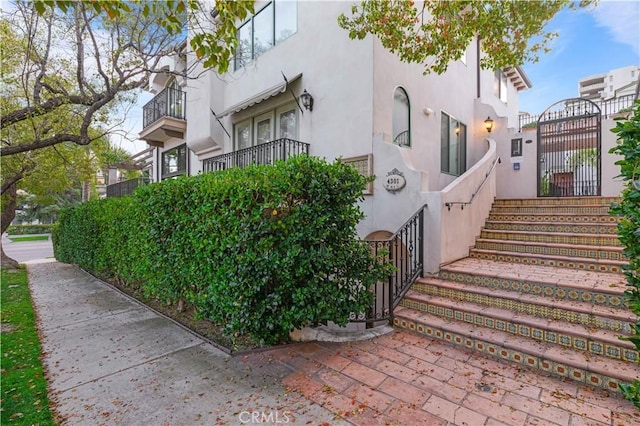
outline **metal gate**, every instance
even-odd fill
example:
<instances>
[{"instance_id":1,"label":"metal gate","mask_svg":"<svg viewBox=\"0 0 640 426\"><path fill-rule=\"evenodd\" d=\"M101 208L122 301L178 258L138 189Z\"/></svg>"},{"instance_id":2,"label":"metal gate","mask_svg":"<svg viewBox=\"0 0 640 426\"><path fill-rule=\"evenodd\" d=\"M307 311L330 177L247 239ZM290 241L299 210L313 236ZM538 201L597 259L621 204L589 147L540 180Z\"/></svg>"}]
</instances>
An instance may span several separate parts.
<instances>
[{"instance_id":1,"label":"metal gate","mask_svg":"<svg viewBox=\"0 0 640 426\"><path fill-rule=\"evenodd\" d=\"M599 196L601 192L601 112L599 106L587 99L573 98L563 100L552 105L541 115L537 124L538 156L538 176L537 193L539 197Z\"/></svg>"}]
</instances>

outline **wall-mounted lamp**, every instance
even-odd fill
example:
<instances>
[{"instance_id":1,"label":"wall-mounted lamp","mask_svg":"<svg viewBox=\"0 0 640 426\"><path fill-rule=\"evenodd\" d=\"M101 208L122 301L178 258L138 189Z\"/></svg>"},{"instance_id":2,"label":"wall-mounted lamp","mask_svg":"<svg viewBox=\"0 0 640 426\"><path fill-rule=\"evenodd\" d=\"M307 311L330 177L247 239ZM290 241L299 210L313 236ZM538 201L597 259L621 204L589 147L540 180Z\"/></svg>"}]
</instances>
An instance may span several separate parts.
<instances>
[{"instance_id":1,"label":"wall-mounted lamp","mask_svg":"<svg viewBox=\"0 0 640 426\"><path fill-rule=\"evenodd\" d=\"M313 105L313 97L304 89L303 93L300 95L300 99L305 109L309 111L312 111Z\"/></svg>"},{"instance_id":2,"label":"wall-mounted lamp","mask_svg":"<svg viewBox=\"0 0 640 426\"><path fill-rule=\"evenodd\" d=\"M456 126L454 130L456 135L459 135L460 133L460 126L459 124L457 125Z\"/></svg>"},{"instance_id":3,"label":"wall-mounted lamp","mask_svg":"<svg viewBox=\"0 0 640 426\"><path fill-rule=\"evenodd\" d=\"M489 116L484 122L484 126L488 133L491 133L493 126L494 122Z\"/></svg>"}]
</instances>

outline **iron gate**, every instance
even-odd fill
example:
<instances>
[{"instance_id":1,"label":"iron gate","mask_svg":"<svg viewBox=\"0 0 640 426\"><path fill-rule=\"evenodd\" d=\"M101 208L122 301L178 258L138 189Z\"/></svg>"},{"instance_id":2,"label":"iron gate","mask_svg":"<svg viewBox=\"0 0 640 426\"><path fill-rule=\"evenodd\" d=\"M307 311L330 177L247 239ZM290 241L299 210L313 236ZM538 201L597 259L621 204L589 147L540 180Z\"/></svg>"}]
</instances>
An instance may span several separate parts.
<instances>
[{"instance_id":1,"label":"iron gate","mask_svg":"<svg viewBox=\"0 0 640 426\"><path fill-rule=\"evenodd\" d=\"M599 196L601 192L601 112L599 106L587 99L573 98L563 100L552 105L541 115L537 124L538 156L538 173L537 196L544 197Z\"/></svg>"}]
</instances>

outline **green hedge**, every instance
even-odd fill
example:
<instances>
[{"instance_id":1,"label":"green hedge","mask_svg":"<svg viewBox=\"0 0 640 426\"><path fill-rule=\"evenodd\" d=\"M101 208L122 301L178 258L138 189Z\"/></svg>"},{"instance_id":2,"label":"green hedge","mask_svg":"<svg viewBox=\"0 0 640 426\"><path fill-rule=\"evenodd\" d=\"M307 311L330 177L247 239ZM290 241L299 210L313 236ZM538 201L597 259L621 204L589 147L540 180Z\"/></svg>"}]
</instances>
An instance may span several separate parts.
<instances>
[{"instance_id":1,"label":"green hedge","mask_svg":"<svg viewBox=\"0 0 640 426\"><path fill-rule=\"evenodd\" d=\"M612 214L621 217L616 230L623 247L623 253L629 259L629 263L624 272L627 279L627 288L625 292L627 305L636 317L632 335L620 338L632 342L639 351L640 349L640 101L636 100L632 110L633 114L626 118L618 118L616 127L611 130L618 136L617 145L608 151L621 157L616 163L620 168L620 174L625 186L621 196L621 202L611 209ZM626 398L640 408L640 379L629 377L633 382L629 385L621 384L620 386Z\"/></svg>"},{"instance_id":2,"label":"green hedge","mask_svg":"<svg viewBox=\"0 0 640 426\"><path fill-rule=\"evenodd\" d=\"M351 312L362 312L372 303L372 295L367 289L389 272L389 267L373 259L368 245L358 239L355 226L364 216L357 205L367 182L355 169L340 162L330 164L321 159L301 156L271 166L255 166L169 180L138 188L133 196L94 201L65 210L60 214L59 225L54 234L55 257L64 262L75 263L96 273L106 273L142 287L146 293L168 301L183 299L194 306L202 317L226 324L228 334L242 333L268 344L286 340L293 329L332 321L345 325Z\"/></svg>"},{"instance_id":3,"label":"green hedge","mask_svg":"<svg viewBox=\"0 0 640 426\"><path fill-rule=\"evenodd\" d=\"M53 224L36 224L32 225L10 225L7 230L7 234L12 235L39 234L44 234L51 233L52 231Z\"/></svg>"}]
</instances>

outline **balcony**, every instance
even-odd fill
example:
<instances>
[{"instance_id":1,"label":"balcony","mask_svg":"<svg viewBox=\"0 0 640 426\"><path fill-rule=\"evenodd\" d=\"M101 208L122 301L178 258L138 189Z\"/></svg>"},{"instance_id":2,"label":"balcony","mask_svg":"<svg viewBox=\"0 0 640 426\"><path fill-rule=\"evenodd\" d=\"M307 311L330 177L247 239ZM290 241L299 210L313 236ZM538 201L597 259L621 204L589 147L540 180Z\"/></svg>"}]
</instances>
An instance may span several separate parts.
<instances>
[{"instance_id":1,"label":"balcony","mask_svg":"<svg viewBox=\"0 0 640 426\"><path fill-rule=\"evenodd\" d=\"M245 167L252 164L259 165L269 165L281 160L285 160L290 157L304 153L308 154L309 148L309 144L285 138L281 138L266 143L232 152L207 159L203 161L203 172L220 171L232 167Z\"/></svg>"},{"instance_id":2,"label":"balcony","mask_svg":"<svg viewBox=\"0 0 640 426\"><path fill-rule=\"evenodd\" d=\"M149 145L163 147L164 143L173 138L183 139L186 129L185 113L186 101L186 93L180 90L172 88L165 88L149 102L143 108L143 129L139 135L140 139L145 140Z\"/></svg>"},{"instance_id":3,"label":"balcony","mask_svg":"<svg viewBox=\"0 0 640 426\"><path fill-rule=\"evenodd\" d=\"M150 180L147 178L137 178L128 180L109 185L107 185L106 189L106 193L107 197L120 197L132 194L137 187L148 184Z\"/></svg>"}]
</instances>

